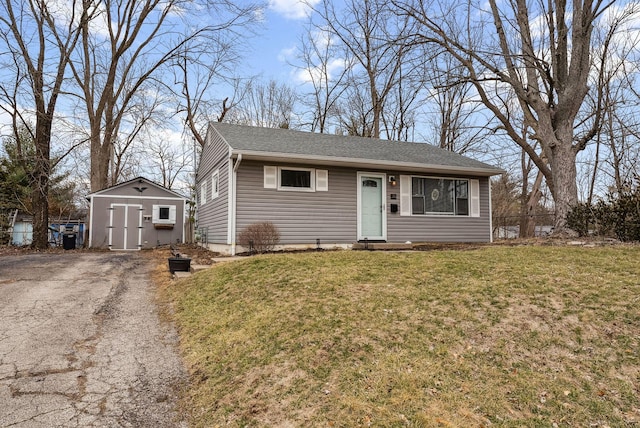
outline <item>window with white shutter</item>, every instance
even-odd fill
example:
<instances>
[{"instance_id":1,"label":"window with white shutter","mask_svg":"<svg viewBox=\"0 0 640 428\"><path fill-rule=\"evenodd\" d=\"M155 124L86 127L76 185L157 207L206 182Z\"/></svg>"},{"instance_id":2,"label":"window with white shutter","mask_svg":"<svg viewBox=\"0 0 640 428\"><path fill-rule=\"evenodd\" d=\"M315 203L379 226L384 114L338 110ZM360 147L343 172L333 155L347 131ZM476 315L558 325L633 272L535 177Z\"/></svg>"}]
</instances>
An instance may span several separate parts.
<instances>
[{"instance_id":1,"label":"window with white shutter","mask_svg":"<svg viewBox=\"0 0 640 428\"><path fill-rule=\"evenodd\" d=\"M152 224L176 224L176 214L177 210L175 205L152 205Z\"/></svg>"},{"instance_id":2,"label":"window with white shutter","mask_svg":"<svg viewBox=\"0 0 640 428\"><path fill-rule=\"evenodd\" d=\"M411 185L412 181L411 182L412 177L407 175L400 175L400 216L410 216L412 213Z\"/></svg>"},{"instance_id":3,"label":"window with white shutter","mask_svg":"<svg viewBox=\"0 0 640 428\"><path fill-rule=\"evenodd\" d=\"M326 170L316 170L316 191L328 191L328 171Z\"/></svg>"},{"instance_id":4,"label":"window with white shutter","mask_svg":"<svg viewBox=\"0 0 640 428\"><path fill-rule=\"evenodd\" d=\"M269 189L278 189L278 168L274 166L264 166L264 188Z\"/></svg>"},{"instance_id":5,"label":"window with white shutter","mask_svg":"<svg viewBox=\"0 0 640 428\"><path fill-rule=\"evenodd\" d=\"M469 180L470 188L470 217L480 217L480 193L479 180L475 179L471 179L473 180Z\"/></svg>"}]
</instances>

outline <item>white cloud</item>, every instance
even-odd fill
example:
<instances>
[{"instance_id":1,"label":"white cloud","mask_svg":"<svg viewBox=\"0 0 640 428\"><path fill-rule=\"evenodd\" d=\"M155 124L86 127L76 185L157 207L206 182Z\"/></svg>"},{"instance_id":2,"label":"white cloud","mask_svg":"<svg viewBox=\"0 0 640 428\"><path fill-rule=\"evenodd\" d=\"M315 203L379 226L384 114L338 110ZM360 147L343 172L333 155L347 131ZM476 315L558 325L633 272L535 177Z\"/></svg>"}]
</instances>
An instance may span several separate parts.
<instances>
[{"instance_id":1,"label":"white cloud","mask_svg":"<svg viewBox=\"0 0 640 428\"><path fill-rule=\"evenodd\" d=\"M300 69L295 75L296 80L301 83L310 83L314 81L317 82L323 79L324 72L321 67L315 67L310 69ZM332 81L335 77L338 74L348 66L347 61L343 59L333 59L327 64L326 68L327 80Z\"/></svg>"},{"instance_id":2,"label":"white cloud","mask_svg":"<svg viewBox=\"0 0 640 428\"><path fill-rule=\"evenodd\" d=\"M288 19L305 19L312 13L312 7L316 5L321 0L311 0L307 1L301 0L269 0L269 8Z\"/></svg>"},{"instance_id":3,"label":"white cloud","mask_svg":"<svg viewBox=\"0 0 640 428\"><path fill-rule=\"evenodd\" d=\"M54 17L58 25L66 27L70 24L70 21L73 17L75 26L79 24L83 12L81 2L77 2L69 0L46 0L45 4L49 13ZM106 21L106 9L102 3L98 3L90 10L94 13L94 17L89 24L91 34L98 35L102 37L108 37L109 33L108 29L108 25Z\"/></svg>"},{"instance_id":4,"label":"white cloud","mask_svg":"<svg viewBox=\"0 0 640 428\"><path fill-rule=\"evenodd\" d=\"M281 62L287 62L294 57L297 49L295 45L291 47L282 49L278 55L278 60Z\"/></svg>"},{"instance_id":5,"label":"white cloud","mask_svg":"<svg viewBox=\"0 0 640 428\"><path fill-rule=\"evenodd\" d=\"M255 10L254 15L254 19L258 22L265 22L266 18L265 17L265 11L263 8L259 8Z\"/></svg>"}]
</instances>

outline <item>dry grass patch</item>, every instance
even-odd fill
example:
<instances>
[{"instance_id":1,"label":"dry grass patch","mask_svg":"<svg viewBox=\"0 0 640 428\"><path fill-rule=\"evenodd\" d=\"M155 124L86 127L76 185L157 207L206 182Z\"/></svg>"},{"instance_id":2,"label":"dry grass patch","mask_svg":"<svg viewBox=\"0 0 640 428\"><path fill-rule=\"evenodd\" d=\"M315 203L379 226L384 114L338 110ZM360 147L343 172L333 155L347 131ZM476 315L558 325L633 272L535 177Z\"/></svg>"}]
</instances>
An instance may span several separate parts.
<instances>
[{"instance_id":1,"label":"dry grass patch","mask_svg":"<svg viewBox=\"0 0 640 428\"><path fill-rule=\"evenodd\" d=\"M575 426L637 426L640 422L640 321L639 248L487 247L469 251L442 251L415 253L343 252L267 255L218 266L163 289L164 297L175 303L175 314L181 334L183 352L192 374L192 387L184 399L184 408L189 410L193 426L405 426L500 427Z\"/></svg>"}]
</instances>

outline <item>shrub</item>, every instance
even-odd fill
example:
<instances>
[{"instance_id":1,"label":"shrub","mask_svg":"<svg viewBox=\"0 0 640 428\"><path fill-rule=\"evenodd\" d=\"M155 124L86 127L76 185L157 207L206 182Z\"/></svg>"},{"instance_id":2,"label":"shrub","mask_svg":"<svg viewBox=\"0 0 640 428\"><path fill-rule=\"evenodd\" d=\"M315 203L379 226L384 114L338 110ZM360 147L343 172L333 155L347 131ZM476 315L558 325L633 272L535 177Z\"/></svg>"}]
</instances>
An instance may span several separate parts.
<instances>
[{"instance_id":1,"label":"shrub","mask_svg":"<svg viewBox=\"0 0 640 428\"><path fill-rule=\"evenodd\" d=\"M595 217L593 207L586 203L579 203L569 211L566 218L567 226L574 231L580 236L587 236L590 228L595 222Z\"/></svg>"},{"instance_id":2,"label":"shrub","mask_svg":"<svg viewBox=\"0 0 640 428\"><path fill-rule=\"evenodd\" d=\"M611 204L611 213L610 217L611 227L618 239L622 241L640 241L640 190L637 188L633 190L622 191L618 196Z\"/></svg>"},{"instance_id":3,"label":"shrub","mask_svg":"<svg viewBox=\"0 0 640 428\"><path fill-rule=\"evenodd\" d=\"M238 240L239 244L246 248L260 253L264 253L272 250L278 243L280 239L280 234L278 229L272 222L262 222L260 223L255 223L248 226L240 233Z\"/></svg>"},{"instance_id":4,"label":"shrub","mask_svg":"<svg viewBox=\"0 0 640 428\"><path fill-rule=\"evenodd\" d=\"M610 194L607 201L600 201L591 206L584 203L574 206L567 216L567 225L581 236L586 236L591 227L595 234L602 236L613 236L622 241L640 241L640 187L627 186L626 190L619 191L616 195Z\"/></svg>"}]
</instances>

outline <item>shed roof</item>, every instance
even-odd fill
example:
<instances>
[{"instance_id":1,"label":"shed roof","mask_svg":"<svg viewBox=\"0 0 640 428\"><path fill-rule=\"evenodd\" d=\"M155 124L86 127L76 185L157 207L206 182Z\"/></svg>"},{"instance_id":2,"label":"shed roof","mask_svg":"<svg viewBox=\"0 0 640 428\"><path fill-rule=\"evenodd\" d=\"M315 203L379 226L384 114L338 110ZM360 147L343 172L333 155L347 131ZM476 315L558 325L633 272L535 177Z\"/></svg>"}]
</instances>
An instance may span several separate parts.
<instances>
[{"instance_id":1,"label":"shed roof","mask_svg":"<svg viewBox=\"0 0 640 428\"><path fill-rule=\"evenodd\" d=\"M157 183L143 177L137 177L128 181L117 184L98 191L90 193L87 197L87 199L92 196L104 195L123 196L117 191L121 189L127 191L131 184L149 185L166 194L170 197L175 198L186 199L184 196ZM140 193L132 193L125 195L128 196L134 195L136 196L140 196L142 192L147 187L132 187Z\"/></svg>"},{"instance_id":2,"label":"shed roof","mask_svg":"<svg viewBox=\"0 0 640 428\"><path fill-rule=\"evenodd\" d=\"M210 124L212 128L221 136L232 149L232 156L242 154L243 158L262 160L294 160L301 163L316 163L362 167L394 168L401 170L427 170L437 172L462 172L488 176L500 174L504 171L491 165L424 143L402 142L370 138L314 133L284 129L254 127L215 122Z\"/></svg>"}]
</instances>

